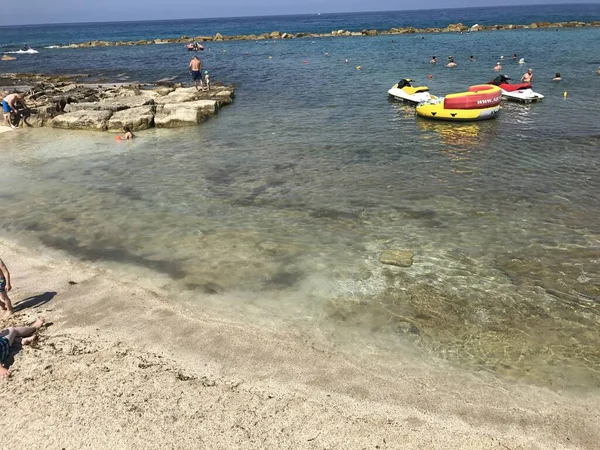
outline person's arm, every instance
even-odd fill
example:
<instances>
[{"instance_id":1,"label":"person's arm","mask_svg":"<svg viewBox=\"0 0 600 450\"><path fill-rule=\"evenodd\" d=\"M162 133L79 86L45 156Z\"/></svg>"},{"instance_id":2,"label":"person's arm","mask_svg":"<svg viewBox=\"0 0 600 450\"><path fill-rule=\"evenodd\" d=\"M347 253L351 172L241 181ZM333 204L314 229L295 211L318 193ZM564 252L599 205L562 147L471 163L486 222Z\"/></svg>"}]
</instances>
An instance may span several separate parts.
<instances>
[{"instance_id":1,"label":"person's arm","mask_svg":"<svg viewBox=\"0 0 600 450\"><path fill-rule=\"evenodd\" d=\"M6 282L6 291L10 291L11 289L10 277L10 273L8 269L2 260L0 258L0 272L2 272Z\"/></svg>"}]
</instances>

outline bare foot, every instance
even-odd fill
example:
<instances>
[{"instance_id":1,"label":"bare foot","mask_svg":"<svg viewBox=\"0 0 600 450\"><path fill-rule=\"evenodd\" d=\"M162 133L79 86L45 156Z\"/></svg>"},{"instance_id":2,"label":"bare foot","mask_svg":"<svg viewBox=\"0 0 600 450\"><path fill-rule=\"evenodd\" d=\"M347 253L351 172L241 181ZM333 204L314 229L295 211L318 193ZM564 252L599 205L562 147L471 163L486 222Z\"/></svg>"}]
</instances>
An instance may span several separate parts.
<instances>
[{"instance_id":1,"label":"bare foot","mask_svg":"<svg viewBox=\"0 0 600 450\"><path fill-rule=\"evenodd\" d=\"M34 343L37 339L37 335L34 335L29 337L23 338L21 340L21 345L30 345Z\"/></svg>"},{"instance_id":2,"label":"bare foot","mask_svg":"<svg viewBox=\"0 0 600 450\"><path fill-rule=\"evenodd\" d=\"M0 366L0 378L4 379L8 379L9 378L11 374L10 370L9 370L2 366Z\"/></svg>"},{"instance_id":3,"label":"bare foot","mask_svg":"<svg viewBox=\"0 0 600 450\"><path fill-rule=\"evenodd\" d=\"M32 326L33 327L37 329L41 328L45 322L45 320L43 317L39 317L34 323Z\"/></svg>"}]
</instances>

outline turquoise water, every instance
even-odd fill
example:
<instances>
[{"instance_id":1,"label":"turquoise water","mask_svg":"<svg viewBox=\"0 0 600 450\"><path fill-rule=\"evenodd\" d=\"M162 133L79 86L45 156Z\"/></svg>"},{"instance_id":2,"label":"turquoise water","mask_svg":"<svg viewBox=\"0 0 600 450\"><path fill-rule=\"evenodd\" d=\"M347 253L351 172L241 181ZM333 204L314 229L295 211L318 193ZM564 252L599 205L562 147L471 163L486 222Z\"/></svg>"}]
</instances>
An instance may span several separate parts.
<instances>
[{"instance_id":1,"label":"turquoise water","mask_svg":"<svg viewBox=\"0 0 600 450\"><path fill-rule=\"evenodd\" d=\"M210 44L204 56L218 79L239 85L235 103L198 128L144 131L136 141L116 144L110 135L32 129L1 135L3 181L0 194L6 205L0 224L11 235L67 250L80 257L117 264L135 273L142 266L171 277L176 300L201 309L209 304L238 319L276 328L288 328L352 354L373 354L396 360L408 351L428 360L445 360L457 366L553 387L599 387L600 204L598 95L600 88L594 57L600 29L579 29L409 36L230 43ZM386 91L402 76L428 84L435 95L456 91L494 78L493 66L504 55L504 72L517 79L528 66L534 68L534 89L547 97L536 105L505 104L497 120L470 124L435 123L417 119L411 107L388 100ZM178 74L189 58L177 45L85 50L56 50L66 61L92 54L85 63L105 67L106 77L144 59L147 69L155 78ZM388 247L414 251L416 263L409 269L385 267L377 259ZM431 55L456 57L457 69L427 64ZM528 63L521 67L508 57L516 52ZM550 81L556 70L564 75L561 84Z\"/></svg>"}]
</instances>

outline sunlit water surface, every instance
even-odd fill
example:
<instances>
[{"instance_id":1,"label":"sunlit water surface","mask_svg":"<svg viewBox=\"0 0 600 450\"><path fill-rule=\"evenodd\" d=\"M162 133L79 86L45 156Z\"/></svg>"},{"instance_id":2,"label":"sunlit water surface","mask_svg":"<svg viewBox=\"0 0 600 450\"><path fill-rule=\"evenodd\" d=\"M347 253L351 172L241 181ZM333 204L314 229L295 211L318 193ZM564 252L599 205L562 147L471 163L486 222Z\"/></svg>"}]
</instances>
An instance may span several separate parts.
<instances>
[{"instance_id":1,"label":"sunlit water surface","mask_svg":"<svg viewBox=\"0 0 600 450\"><path fill-rule=\"evenodd\" d=\"M193 306L218 305L232 317L276 328L288 328L350 353L401 358L405 350L430 360L445 360L458 366L554 387L598 387L600 383L600 175L600 123L597 118L600 77L593 72L598 63L583 42L598 46L600 29L362 38L215 43L203 54L216 79L238 84L236 102L199 128L142 131L134 142L115 142L111 135L34 129L0 135L3 180L0 191L4 206L0 224L5 232L69 251L81 258L114 262L133 271L142 266L172 277L171 289ZM505 104L498 120L465 124L427 122L415 117L413 107L389 101L385 91L401 77L409 76L441 95L494 78L493 65L504 55L505 72L517 79L528 66L534 67L535 88L547 98L536 105ZM55 50L72 70L77 69L75 58L110 67L115 59L135 62L109 70L130 79L168 76L184 77L188 56L177 45L81 50ZM414 251L414 265L408 269L380 264L380 253L388 248ZM431 55L456 57L460 65L453 69L427 64ZM508 56L515 52L526 57L527 66L520 66ZM564 75L561 84L550 81L556 70Z\"/></svg>"}]
</instances>

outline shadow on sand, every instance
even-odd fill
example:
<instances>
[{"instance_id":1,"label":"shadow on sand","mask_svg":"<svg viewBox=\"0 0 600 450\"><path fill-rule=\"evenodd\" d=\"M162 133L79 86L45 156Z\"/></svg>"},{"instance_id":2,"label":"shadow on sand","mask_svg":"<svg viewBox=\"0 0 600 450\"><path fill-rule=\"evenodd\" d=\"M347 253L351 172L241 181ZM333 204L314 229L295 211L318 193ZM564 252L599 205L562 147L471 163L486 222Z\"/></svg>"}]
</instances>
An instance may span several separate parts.
<instances>
[{"instance_id":1,"label":"shadow on sand","mask_svg":"<svg viewBox=\"0 0 600 450\"><path fill-rule=\"evenodd\" d=\"M51 301L57 294L56 292L45 292L45 293L33 296L23 300L14 306L14 312L21 311L27 308L33 308L41 306Z\"/></svg>"}]
</instances>

